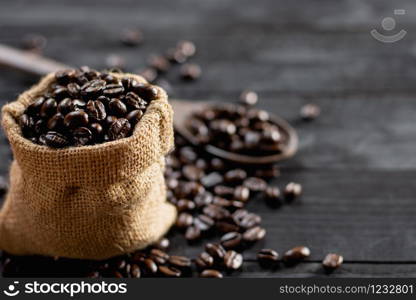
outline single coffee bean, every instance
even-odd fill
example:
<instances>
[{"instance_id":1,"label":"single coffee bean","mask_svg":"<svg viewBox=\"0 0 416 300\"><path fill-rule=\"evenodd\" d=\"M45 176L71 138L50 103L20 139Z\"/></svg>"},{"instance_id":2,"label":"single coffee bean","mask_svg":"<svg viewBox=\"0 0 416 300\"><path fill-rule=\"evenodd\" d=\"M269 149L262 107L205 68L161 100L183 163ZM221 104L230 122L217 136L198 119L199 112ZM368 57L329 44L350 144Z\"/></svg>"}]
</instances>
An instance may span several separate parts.
<instances>
[{"instance_id":1,"label":"single coffee bean","mask_svg":"<svg viewBox=\"0 0 416 300\"><path fill-rule=\"evenodd\" d=\"M88 112L89 117L91 120L100 121L104 120L106 117L106 110L104 105L101 101L97 100L93 101L91 100L87 102L86 109L87 114Z\"/></svg>"},{"instance_id":2,"label":"single coffee bean","mask_svg":"<svg viewBox=\"0 0 416 300\"><path fill-rule=\"evenodd\" d=\"M203 214L199 215L194 220L194 225L200 229L202 231L208 231L213 227L215 223L213 219Z\"/></svg>"},{"instance_id":3,"label":"single coffee bean","mask_svg":"<svg viewBox=\"0 0 416 300\"><path fill-rule=\"evenodd\" d=\"M242 235L238 232L229 232L227 233L221 237L221 245L226 249L234 249L238 248L241 244L242 240Z\"/></svg>"},{"instance_id":4,"label":"single coffee bean","mask_svg":"<svg viewBox=\"0 0 416 300\"><path fill-rule=\"evenodd\" d=\"M196 47L194 43L190 41L184 40L183 41L179 41L176 46L176 49L181 52L184 56L189 57L195 55L196 49Z\"/></svg>"},{"instance_id":5,"label":"single coffee bean","mask_svg":"<svg viewBox=\"0 0 416 300\"><path fill-rule=\"evenodd\" d=\"M140 96L142 98L147 101L150 101L158 98L159 92L159 91L156 87L151 85L138 83L134 87L134 92Z\"/></svg>"},{"instance_id":6,"label":"single coffee bean","mask_svg":"<svg viewBox=\"0 0 416 300\"><path fill-rule=\"evenodd\" d=\"M194 197L194 202L198 208L211 204L213 201L213 195L209 192L203 191L205 192L199 193Z\"/></svg>"},{"instance_id":7,"label":"single coffee bean","mask_svg":"<svg viewBox=\"0 0 416 300\"><path fill-rule=\"evenodd\" d=\"M201 178L204 174L203 170L202 170L198 168L194 165L187 165L183 167L182 172L183 176L190 181L197 181L201 179Z\"/></svg>"},{"instance_id":8,"label":"single coffee bean","mask_svg":"<svg viewBox=\"0 0 416 300\"><path fill-rule=\"evenodd\" d=\"M187 228L193 224L193 220L194 220L192 215L191 214L182 212L183 213L180 213L178 217L176 222L176 226L179 228Z\"/></svg>"},{"instance_id":9,"label":"single coffee bean","mask_svg":"<svg viewBox=\"0 0 416 300\"><path fill-rule=\"evenodd\" d=\"M130 272L130 276L133 278L140 278L141 276L141 272L140 267L136 264L132 264L131 267Z\"/></svg>"},{"instance_id":10,"label":"single coffee bean","mask_svg":"<svg viewBox=\"0 0 416 300\"><path fill-rule=\"evenodd\" d=\"M343 261L343 256L334 253L331 253L327 254L322 263L323 267L327 270L330 271L334 270L338 268L342 265Z\"/></svg>"},{"instance_id":11,"label":"single coffee bean","mask_svg":"<svg viewBox=\"0 0 416 300\"><path fill-rule=\"evenodd\" d=\"M202 71L200 66L196 64L192 63L193 64L189 63L183 65L180 70L181 77L185 80L194 80L198 79L201 75Z\"/></svg>"},{"instance_id":12,"label":"single coffee bean","mask_svg":"<svg viewBox=\"0 0 416 300\"><path fill-rule=\"evenodd\" d=\"M200 273L200 277L203 278L223 278L223 277L222 273L216 270L210 269L206 269Z\"/></svg>"},{"instance_id":13,"label":"single coffee bean","mask_svg":"<svg viewBox=\"0 0 416 300\"><path fill-rule=\"evenodd\" d=\"M231 187L219 185L218 185L214 187L214 192L217 196L224 197L232 196L234 193L234 189Z\"/></svg>"},{"instance_id":14,"label":"single coffee bean","mask_svg":"<svg viewBox=\"0 0 416 300\"><path fill-rule=\"evenodd\" d=\"M225 221L217 221L215 225L217 230L220 232L225 233L232 232L236 232L240 230L240 227L237 225L236 224Z\"/></svg>"},{"instance_id":15,"label":"single coffee bean","mask_svg":"<svg viewBox=\"0 0 416 300\"><path fill-rule=\"evenodd\" d=\"M269 186L266 190L266 203L272 207L278 207L282 205L281 195L280 190L278 187L273 187Z\"/></svg>"},{"instance_id":16,"label":"single coffee bean","mask_svg":"<svg viewBox=\"0 0 416 300\"><path fill-rule=\"evenodd\" d=\"M200 269L206 269L212 267L214 264L214 259L211 255L206 252L203 252L196 258L195 263L199 270Z\"/></svg>"},{"instance_id":17,"label":"single coffee bean","mask_svg":"<svg viewBox=\"0 0 416 300\"><path fill-rule=\"evenodd\" d=\"M248 201L248 200L250 196L250 190L245 186L237 186L234 191L234 199L239 201L244 202Z\"/></svg>"},{"instance_id":18,"label":"single coffee bean","mask_svg":"<svg viewBox=\"0 0 416 300\"><path fill-rule=\"evenodd\" d=\"M124 45L132 47L139 45L142 42L143 38L143 34L140 30L136 29L124 29L121 34L120 40Z\"/></svg>"},{"instance_id":19,"label":"single coffee bean","mask_svg":"<svg viewBox=\"0 0 416 300\"><path fill-rule=\"evenodd\" d=\"M253 106L257 104L258 100L258 94L253 91L250 90L246 90L242 92L240 96L240 100L244 105Z\"/></svg>"},{"instance_id":20,"label":"single coffee bean","mask_svg":"<svg viewBox=\"0 0 416 300\"><path fill-rule=\"evenodd\" d=\"M179 212L186 211L190 211L194 210L196 206L194 202L190 200L184 199L179 199L176 205L177 209Z\"/></svg>"},{"instance_id":21,"label":"single coffee bean","mask_svg":"<svg viewBox=\"0 0 416 300\"><path fill-rule=\"evenodd\" d=\"M66 70L61 70L56 72L55 74L55 78L58 84L66 85L67 84L76 76L76 71L72 69L64 69Z\"/></svg>"},{"instance_id":22,"label":"single coffee bean","mask_svg":"<svg viewBox=\"0 0 416 300\"><path fill-rule=\"evenodd\" d=\"M81 90L81 87L76 83L72 82L67 85L67 87L66 87L70 97L75 98L79 98Z\"/></svg>"},{"instance_id":23,"label":"single coffee bean","mask_svg":"<svg viewBox=\"0 0 416 300\"><path fill-rule=\"evenodd\" d=\"M125 104L120 100L116 98L114 98L110 101L109 105L109 109L112 115L114 115L118 117L122 117L126 115L127 111L127 108Z\"/></svg>"},{"instance_id":24,"label":"single coffee bean","mask_svg":"<svg viewBox=\"0 0 416 300\"><path fill-rule=\"evenodd\" d=\"M60 87L55 88L55 90L53 92L53 97L57 100L59 101L65 98L70 96L70 94L67 88L59 86Z\"/></svg>"},{"instance_id":25,"label":"single coffee bean","mask_svg":"<svg viewBox=\"0 0 416 300\"><path fill-rule=\"evenodd\" d=\"M188 58L183 52L178 49L174 48L169 48L171 49L168 49L165 55L166 59L170 60L168 61L174 64L181 64L185 62Z\"/></svg>"},{"instance_id":26,"label":"single coffee bean","mask_svg":"<svg viewBox=\"0 0 416 300\"><path fill-rule=\"evenodd\" d=\"M163 251L155 248L150 251L150 257L158 264L164 264L168 261L169 257L169 255Z\"/></svg>"},{"instance_id":27,"label":"single coffee bean","mask_svg":"<svg viewBox=\"0 0 416 300\"><path fill-rule=\"evenodd\" d=\"M203 213L211 218L215 220L219 220L224 219L230 216L230 215L229 211L220 206L209 204L203 208Z\"/></svg>"},{"instance_id":28,"label":"single coffee bean","mask_svg":"<svg viewBox=\"0 0 416 300\"><path fill-rule=\"evenodd\" d=\"M301 195L302 191L302 187L301 185L297 183L291 182L292 183L287 184L284 191L284 194L287 201L292 201Z\"/></svg>"},{"instance_id":29,"label":"single coffee bean","mask_svg":"<svg viewBox=\"0 0 416 300\"><path fill-rule=\"evenodd\" d=\"M150 258L144 258L142 262L145 272L149 274L156 274L158 270L158 267L154 260Z\"/></svg>"},{"instance_id":30,"label":"single coffee bean","mask_svg":"<svg viewBox=\"0 0 416 300\"><path fill-rule=\"evenodd\" d=\"M140 110L134 110L132 111L126 115L126 118L130 123L133 127L139 122L143 115L143 112Z\"/></svg>"},{"instance_id":31,"label":"single coffee bean","mask_svg":"<svg viewBox=\"0 0 416 300\"><path fill-rule=\"evenodd\" d=\"M77 110L69 113L65 116L64 121L65 126L69 127L70 128L76 128L82 126L87 126L89 121L89 119L88 115L85 111L81 110Z\"/></svg>"},{"instance_id":32,"label":"single coffee bean","mask_svg":"<svg viewBox=\"0 0 416 300\"><path fill-rule=\"evenodd\" d=\"M223 178L220 173L216 172L213 172L209 174L202 177L201 180L202 185L203 185L207 188L211 188L219 184L223 181Z\"/></svg>"},{"instance_id":33,"label":"single coffee bean","mask_svg":"<svg viewBox=\"0 0 416 300\"><path fill-rule=\"evenodd\" d=\"M111 98L117 97L118 96L124 92L124 88L123 85L119 84L109 84L107 85L106 85L103 91L104 96Z\"/></svg>"},{"instance_id":34,"label":"single coffee bean","mask_svg":"<svg viewBox=\"0 0 416 300\"><path fill-rule=\"evenodd\" d=\"M261 218L259 215L252 213L247 213L240 219L238 219L234 218L235 222L242 227L247 229L250 228L251 228L261 223Z\"/></svg>"},{"instance_id":35,"label":"single coffee bean","mask_svg":"<svg viewBox=\"0 0 416 300\"><path fill-rule=\"evenodd\" d=\"M98 123L93 123L89 125L89 128L92 133L93 137L96 141L99 141L101 138L104 130L102 126Z\"/></svg>"},{"instance_id":36,"label":"single coffee bean","mask_svg":"<svg viewBox=\"0 0 416 300\"><path fill-rule=\"evenodd\" d=\"M257 259L260 265L265 268L275 267L278 262L279 258L279 256L277 252L275 250L271 249L262 249L258 252L257 257Z\"/></svg>"},{"instance_id":37,"label":"single coffee bean","mask_svg":"<svg viewBox=\"0 0 416 300\"><path fill-rule=\"evenodd\" d=\"M240 182L246 179L247 177L247 172L242 169L235 169L227 172L224 177L225 181L231 183Z\"/></svg>"},{"instance_id":38,"label":"single coffee bean","mask_svg":"<svg viewBox=\"0 0 416 300\"><path fill-rule=\"evenodd\" d=\"M209 243L208 242L205 246L205 251L209 254L215 259L213 260L222 260L224 257L226 252L224 248L219 244Z\"/></svg>"},{"instance_id":39,"label":"single coffee bean","mask_svg":"<svg viewBox=\"0 0 416 300\"><path fill-rule=\"evenodd\" d=\"M164 73L168 71L170 69L171 65L170 63L165 57L161 56L154 55L150 57L149 62L149 66L153 68L159 72L160 73Z\"/></svg>"},{"instance_id":40,"label":"single coffee bean","mask_svg":"<svg viewBox=\"0 0 416 300\"><path fill-rule=\"evenodd\" d=\"M229 270L236 270L240 268L241 268L243 261L243 256L239 253L233 250L229 250L225 253L224 258L224 263L225 267Z\"/></svg>"},{"instance_id":41,"label":"single coffee bean","mask_svg":"<svg viewBox=\"0 0 416 300\"><path fill-rule=\"evenodd\" d=\"M127 105L128 106L135 110L138 109L142 110L146 108L147 104L148 103L136 94L137 93L132 92L128 92L126 95L124 100Z\"/></svg>"},{"instance_id":42,"label":"single coffee bean","mask_svg":"<svg viewBox=\"0 0 416 300\"><path fill-rule=\"evenodd\" d=\"M255 242L261 240L265 237L266 233L266 231L264 228L257 226L247 230L247 231L243 233L243 240L247 242Z\"/></svg>"},{"instance_id":43,"label":"single coffee bean","mask_svg":"<svg viewBox=\"0 0 416 300\"><path fill-rule=\"evenodd\" d=\"M22 130L24 136L29 137L33 135L34 133L34 121L32 117L31 118L28 114L24 114L20 116L19 120L19 124Z\"/></svg>"},{"instance_id":44,"label":"single coffee bean","mask_svg":"<svg viewBox=\"0 0 416 300\"><path fill-rule=\"evenodd\" d=\"M123 118L118 119L112 123L108 131L108 135L110 139L110 140L114 140L119 139L126 137L129 133L131 128L131 126L128 120Z\"/></svg>"},{"instance_id":45,"label":"single coffee bean","mask_svg":"<svg viewBox=\"0 0 416 300\"><path fill-rule=\"evenodd\" d=\"M263 179L256 177L250 177L245 180L244 179L243 185L250 189L250 191L255 192L261 192L265 191L267 187L267 183Z\"/></svg>"},{"instance_id":46,"label":"single coffee bean","mask_svg":"<svg viewBox=\"0 0 416 300\"><path fill-rule=\"evenodd\" d=\"M165 251L169 248L170 244L170 242L168 238L163 238L159 240L159 241L152 245L154 247L161 250Z\"/></svg>"},{"instance_id":47,"label":"single coffee bean","mask_svg":"<svg viewBox=\"0 0 416 300\"><path fill-rule=\"evenodd\" d=\"M168 262L175 267L179 269L189 269L191 266L191 260L188 258L189 257L172 255L171 257L170 255Z\"/></svg>"},{"instance_id":48,"label":"single coffee bean","mask_svg":"<svg viewBox=\"0 0 416 300\"><path fill-rule=\"evenodd\" d=\"M300 114L301 118L306 121L311 121L315 119L319 116L321 111L319 106L315 104L307 104L301 107Z\"/></svg>"},{"instance_id":49,"label":"single coffee bean","mask_svg":"<svg viewBox=\"0 0 416 300\"><path fill-rule=\"evenodd\" d=\"M31 116L35 116L40 112L41 108L46 100L44 97L39 97L32 103L27 107L26 112L27 114Z\"/></svg>"},{"instance_id":50,"label":"single coffee bean","mask_svg":"<svg viewBox=\"0 0 416 300\"><path fill-rule=\"evenodd\" d=\"M65 98L59 103L57 107L57 111L63 115L65 115L71 111L73 106L72 105L72 99L68 98Z\"/></svg>"},{"instance_id":51,"label":"single coffee bean","mask_svg":"<svg viewBox=\"0 0 416 300\"><path fill-rule=\"evenodd\" d=\"M163 276L168 277L180 277L181 275L181 271L178 269L174 267L170 266L159 266L159 271Z\"/></svg>"},{"instance_id":52,"label":"single coffee bean","mask_svg":"<svg viewBox=\"0 0 416 300\"><path fill-rule=\"evenodd\" d=\"M309 248L304 246L298 246L291 249L286 252L285 253L283 257L283 261L290 264L292 263L296 263L310 256L311 253Z\"/></svg>"},{"instance_id":53,"label":"single coffee bean","mask_svg":"<svg viewBox=\"0 0 416 300\"><path fill-rule=\"evenodd\" d=\"M63 129L64 125L64 118L62 114L58 113L57 113L48 120L47 125L48 129L54 131L59 131Z\"/></svg>"},{"instance_id":54,"label":"single coffee bean","mask_svg":"<svg viewBox=\"0 0 416 300\"><path fill-rule=\"evenodd\" d=\"M40 110L40 116L44 118L50 117L51 116L55 114L57 110L57 103L55 99L51 98L50 98L44 102L43 103Z\"/></svg>"},{"instance_id":55,"label":"single coffee bean","mask_svg":"<svg viewBox=\"0 0 416 300\"><path fill-rule=\"evenodd\" d=\"M69 142L67 138L63 135L57 132L52 131L48 131L44 136L44 142L47 146L55 148L61 148L65 147L69 145Z\"/></svg>"},{"instance_id":56,"label":"single coffee bean","mask_svg":"<svg viewBox=\"0 0 416 300\"><path fill-rule=\"evenodd\" d=\"M84 127L79 127L72 131L74 141L76 146L83 146L88 144L92 141L93 137L92 133L88 128Z\"/></svg>"},{"instance_id":57,"label":"single coffee bean","mask_svg":"<svg viewBox=\"0 0 416 300\"><path fill-rule=\"evenodd\" d=\"M196 226L192 226L188 227L185 234L185 238L189 241L191 242L200 239L201 235L201 230Z\"/></svg>"},{"instance_id":58,"label":"single coffee bean","mask_svg":"<svg viewBox=\"0 0 416 300\"><path fill-rule=\"evenodd\" d=\"M106 83L104 80L96 79L88 82L81 87L81 93L85 96L92 96L101 94L106 85Z\"/></svg>"}]
</instances>

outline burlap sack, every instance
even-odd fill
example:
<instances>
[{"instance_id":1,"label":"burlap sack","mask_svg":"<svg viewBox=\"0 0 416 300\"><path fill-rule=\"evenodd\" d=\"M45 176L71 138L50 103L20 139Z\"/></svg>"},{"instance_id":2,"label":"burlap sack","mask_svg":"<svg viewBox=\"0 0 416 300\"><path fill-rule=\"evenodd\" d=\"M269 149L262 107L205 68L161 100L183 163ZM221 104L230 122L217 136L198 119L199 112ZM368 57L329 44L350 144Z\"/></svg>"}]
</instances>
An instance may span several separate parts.
<instances>
[{"instance_id":1,"label":"burlap sack","mask_svg":"<svg viewBox=\"0 0 416 300\"><path fill-rule=\"evenodd\" d=\"M54 75L50 74L44 78L34 87L20 95L17 100L4 106L2 110L2 124L12 147L14 158L10 172L10 189L0 213L0 248L16 255L36 254L74 258L102 259L142 248L156 241L165 234L175 220L176 214L175 208L167 202L164 178L164 157L173 147L172 108L168 103L166 93L160 88L159 98L151 102L146 112L130 137L97 145L59 149L54 149L34 144L22 136L16 118L22 114L26 106L46 90L50 83L54 81ZM146 81L137 75L123 74L142 82Z\"/></svg>"}]
</instances>

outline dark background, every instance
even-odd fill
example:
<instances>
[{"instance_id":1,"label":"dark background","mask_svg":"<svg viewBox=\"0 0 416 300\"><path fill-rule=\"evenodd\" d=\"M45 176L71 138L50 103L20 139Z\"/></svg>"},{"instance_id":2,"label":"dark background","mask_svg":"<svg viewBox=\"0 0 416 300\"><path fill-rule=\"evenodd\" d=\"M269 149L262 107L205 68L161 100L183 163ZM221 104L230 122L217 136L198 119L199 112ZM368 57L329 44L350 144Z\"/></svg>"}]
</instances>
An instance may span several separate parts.
<instances>
[{"instance_id":1,"label":"dark background","mask_svg":"<svg viewBox=\"0 0 416 300\"><path fill-rule=\"evenodd\" d=\"M302 183L305 192L300 202L271 211L261 200L251 204L252 209L262 215L268 234L266 240L245 253L247 261L241 276L309 276L324 275L319 262L330 251L344 255L346 263L331 276L416 276L416 160L415 91L416 40L415 1L368 0L272 1L258 0L160 1L106 0L36 1L2 0L0 6L0 42L20 48L23 36L33 33L44 35L48 40L45 55L71 65L88 65L102 69L109 54L118 54L125 58L130 72L144 67L151 52L161 54L181 39L189 39L197 43L198 53L193 60L203 67L203 77L196 83L182 83L174 70L167 78L172 86L171 98L234 101L243 89L249 88L259 92L261 106L289 120L299 130L300 148L296 157L282 164L282 176L274 181L281 186L292 180ZM306 244L312 249L311 260L292 268L283 268L273 273L262 271L253 261L257 248L270 247L282 252L294 246ZM406 9L406 16L396 16L397 30L404 29L409 31L404 40L391 44L383 44L372 38L369 32L374 28L381 30L380 22L385 17L392 16L395 8ZM14 100L18 94L34 83L36 79L0 68L0 99L3 103ZM120 32L125 27L143 29L146 41L138 48L124 48L119 41ZM322 109L322 116L311 124L299 123L298 112L303 103L318 103ZM172 252L189 254L193 257L201 251L200 247L187 247L182 238L177 237ZM6 143L2 141L0 171L6 175L10 159Z\"/></svg>"}]
</instances>

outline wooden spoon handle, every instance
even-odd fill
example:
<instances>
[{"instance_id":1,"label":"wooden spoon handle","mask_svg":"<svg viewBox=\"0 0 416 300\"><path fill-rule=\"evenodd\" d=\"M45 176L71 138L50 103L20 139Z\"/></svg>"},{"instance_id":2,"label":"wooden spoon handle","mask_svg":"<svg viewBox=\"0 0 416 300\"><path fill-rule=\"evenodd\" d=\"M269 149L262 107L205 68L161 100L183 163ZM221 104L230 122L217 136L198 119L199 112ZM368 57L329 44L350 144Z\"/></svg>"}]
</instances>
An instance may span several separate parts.
<instances>
[{"instance_id":1,"label":"wooden spoon handle","mask_svg":"<svg viewBox=\"0 0 416 300\"><path fill-rule=\"evenodd\" d=\"M42 57L42 56L17 49L0 44L0 65L24 72L33 75L42 76L55 71L63 69L70 68L70 67L56 61Z\"/></svg>"}]
</instances>

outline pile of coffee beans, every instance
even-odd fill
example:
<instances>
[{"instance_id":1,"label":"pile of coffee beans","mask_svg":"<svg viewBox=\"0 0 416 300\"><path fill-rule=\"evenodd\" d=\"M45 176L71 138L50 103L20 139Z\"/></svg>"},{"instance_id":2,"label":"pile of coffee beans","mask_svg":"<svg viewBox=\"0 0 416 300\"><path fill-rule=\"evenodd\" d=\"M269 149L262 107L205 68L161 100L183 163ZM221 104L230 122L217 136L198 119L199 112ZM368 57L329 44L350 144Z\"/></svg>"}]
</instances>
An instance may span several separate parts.
<instances>
[{"instance_id":1,"label":"pile of coffee beans","mask_svg":"<svg viewBox=\"0 0 416 300\"><path fill-rule=\"evenodd\" d=\"M144 114L149 103L158 97L158 89L150 84L140 83L131 78L125 77L120 79L106 72L99 72L84 66L79 69L72 69L60 71L55 74L56 82L50 86L48 91L34 100L20 117L19 122L23 135L35 143L55 148L90 145L111 141L131 136L135 126Z\"/></svg>"},{"instance_id":2,"label":"pile of coffee beans","mask_svg":"<svg viewBox=\"0 0 416 300\"><path fill-rule=\"evenodd\" d=\"M216 146L222 149L236 153L259 156L278 153L282 151L285 146L287 138L280 128L271 120L268 112L253 107L257 100L257 96L253 96L255 92L247 93L245 105L234 105L230 104L214 106L199 112L194 113L188 122L187 127L194 134L199 144L208 144Z\"/></svg>"}]
</instances>

